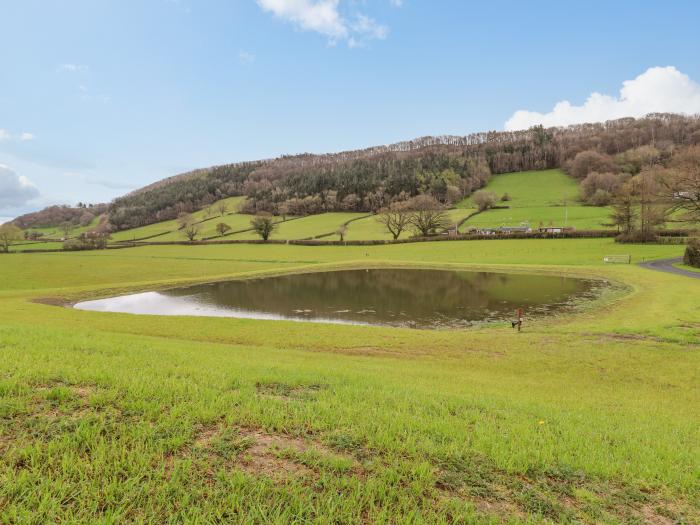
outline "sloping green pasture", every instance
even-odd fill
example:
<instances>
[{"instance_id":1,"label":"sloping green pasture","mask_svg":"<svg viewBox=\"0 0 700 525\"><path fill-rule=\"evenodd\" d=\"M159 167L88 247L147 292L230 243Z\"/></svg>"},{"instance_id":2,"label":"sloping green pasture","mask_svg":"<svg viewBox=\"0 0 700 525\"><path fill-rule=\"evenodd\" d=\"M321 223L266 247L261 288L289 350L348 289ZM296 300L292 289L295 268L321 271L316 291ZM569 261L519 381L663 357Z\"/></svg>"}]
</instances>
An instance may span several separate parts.
<instances>
[{"instance_id":1,"label":"sloping green pasture","mask_svg":"<svg viewBox=\"0 0 700 525\"><path fill-rule=\"evenodd\" d=\"M469 227L489 227L530 225L533 229L542 224L546 226L572 226L578 229L603 229L610 228L610 207L582 206L579 201L579 184L560 169L549 170L522 172L494 175L484 190L493 191L499 199L506 193L510 196L510 200L497 202L497 205L509 206L509 209L498 209L488 210L473 217L464 224L461 231L467 231ZM462 207L475 207L473 200L469 198L458 205Z\"/></svg>"},{"instance_id":2,"label":"sloping green pasture","mask_svg":"<svg viewBox=\"0 0 700 525\"><path fill-rule=\"evenodd\" d=\"M625 265L603 266L602 256L630 252L634 259L679 256L682 246L619 246L606 239L439 242L365 247L260 245L168 246L74 253L0 255L0 523L223 523L519 523L694 523L700 519L700 441L698 375L700 368L700 281ZM192 282L283 272L365 266L411 265L555 273L603 278L618 284L596 304L573 315L527 323L521 334L502 324L457 332L213 318L142 316L81 311L55 306L65 301Z\"/></svg>"}]
</instances>

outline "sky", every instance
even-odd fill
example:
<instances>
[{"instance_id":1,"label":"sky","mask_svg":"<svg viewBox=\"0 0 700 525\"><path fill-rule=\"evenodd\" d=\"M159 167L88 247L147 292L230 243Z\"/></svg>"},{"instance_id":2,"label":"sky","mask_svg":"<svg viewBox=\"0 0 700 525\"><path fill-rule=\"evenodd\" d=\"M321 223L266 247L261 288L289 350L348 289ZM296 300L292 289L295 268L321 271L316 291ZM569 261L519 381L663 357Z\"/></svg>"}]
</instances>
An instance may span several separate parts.
<instances>
[{"instance_id":1,"label":"sky","mask_svg":"<svg viewBox=\"0 0 700 525\"><path fill-rule=\"evenodd\" d=\"M524 129L536 124L557 125L643 115L654 110L700 114L700 30L700 2L635 0L564 2L555 0L467 2L455 0L0 0L0 221L47 205L105 202L151 182L195 168L304 152L332 152L395 142L426 135L462 134L490 130Z\"/></svg>"}]
</instances>

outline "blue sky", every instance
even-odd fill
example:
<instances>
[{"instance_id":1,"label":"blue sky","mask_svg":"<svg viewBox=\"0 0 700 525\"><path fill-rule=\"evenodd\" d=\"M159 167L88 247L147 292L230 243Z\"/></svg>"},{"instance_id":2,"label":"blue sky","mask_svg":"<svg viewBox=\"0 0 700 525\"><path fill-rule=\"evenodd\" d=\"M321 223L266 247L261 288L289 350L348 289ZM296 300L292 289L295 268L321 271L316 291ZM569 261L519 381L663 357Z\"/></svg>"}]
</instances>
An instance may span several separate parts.
<instances>
[{"instance_id":1,"label":"blue sky","mask_svg":"<svg viewBox=\"0 0 700 525\"><path fill-rule=\"evenodd\" d=\"M303 152L327 152L393 142L429 134L462 134L483 130L525 127L537 122L557 124L657 109L700 113L700 30L700 1L656 1L576 2L546 1L295 0L0 0L0 213L4 218L55 203L100 202L175 173L208 165ZM594 91L608 96L587 101ZM626 93L620 93L624 81L632 81ZM573 107L554 106L565 99Z\"/></svg>"}]
</instances>

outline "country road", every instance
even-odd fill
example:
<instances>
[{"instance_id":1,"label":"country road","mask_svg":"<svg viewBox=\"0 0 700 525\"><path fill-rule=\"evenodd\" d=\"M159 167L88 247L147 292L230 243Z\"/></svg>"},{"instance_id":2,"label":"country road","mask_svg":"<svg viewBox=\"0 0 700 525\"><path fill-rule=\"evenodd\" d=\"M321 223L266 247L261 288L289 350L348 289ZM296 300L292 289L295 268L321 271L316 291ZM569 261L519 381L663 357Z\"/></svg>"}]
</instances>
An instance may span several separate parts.
<instances>
[{"instance_id":1,"label":"country road","mask_svg":"<svg viewBox=\"0 0 700 525\"><path fill-rule=\"evenodd\" d=\"M695 272L678 268L672 265L682 262L682 257L678 257L676 258L662 259L639 263L640 266L653 270L682 275L700 280L700 272Z\"/></svg>"}]
</instances>

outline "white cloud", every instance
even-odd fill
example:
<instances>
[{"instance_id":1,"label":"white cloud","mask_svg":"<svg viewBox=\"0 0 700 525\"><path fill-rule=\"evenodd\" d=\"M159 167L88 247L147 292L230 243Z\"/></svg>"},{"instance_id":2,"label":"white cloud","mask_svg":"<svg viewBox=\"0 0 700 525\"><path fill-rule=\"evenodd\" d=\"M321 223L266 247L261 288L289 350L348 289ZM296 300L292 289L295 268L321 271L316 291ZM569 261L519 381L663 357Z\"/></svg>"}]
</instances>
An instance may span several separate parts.
<instances>
[{"instance_id":1,"label":"white cloud","mask_svg":"<svg viewBox=\"0 0 700 525\"><path fill-rule=\"evenodd\" d=\"M356 20L351 26L352 30L366 37L374 39L385 39L388 33L388 27L384 25L379 24L369 17L362 14L358 14Z\"/></svg>"},{"instance_id":2,"label":"white cloud","mask_svg":"<svg viewBox=\"0 0 700 525\"><path fill-rule=\"evenodd\" d=\"M65 63L60 65L57 69L59 72L76 73L81 72L85 72L89 69L87 65L69 63Z\"/></svg>"},{"instance_id":3,"label":"white cloud","mask_svg":"<svg viewBox=\"0 0 700 525\"><path fill-rule=\"evenodd\" d=\"M239 59L240 63L245 64L249 64L254 62L256 58L254 54L247 52L243 50L239 50Z\"/></svg>"},{"instance_id":4,"label":"white cloud","mask_svg":"<svg viewBox=\"0 0 700 525\"><path fill-rule=\"evenodd\" d=\"M0 129L0 142L11 139L11 135L8 131L4 129Z\"/></svg>"},{"instance_id":5,"label":"white cloud","mask_svg":"<svg viewBox=\"0 0 700 525\"><path fill-rule=\"evenodd\" d=\"M24 176L19 175L7 166L0 164L0 210L22 206L40 195L35 185Z\"/></svg>"},{"instance_id":6,"label":"white cloud","mask_svg":"<svg viewBox=\"0 0 700 525\"><path fill-rule=\"evenodd\" d=\"M258 5L265 11L272 12L275 16L294 23L304 30L309 30L321 33L332 39L341 39L347 36L348 30L338 10L339 0L321 0L317 1L307 0L257 0Z\"/></svg>"},{"instance_id":7,"label":"white cloud","mask_svg":"<svg viewBox=\"0 0 700 525\"><path fill-rule=\"evenodd\" d=\"M345 40L350 47L361 47L368 39L385 39L389 29L363 14L357 14L354 22L348 22L342 15L339 8L341 0L256 0L258 4L264 11L269 12L281 19L294 24L300 29L306 31L313 31L328 37L329 43L334 44L338 41Z\"/></svg>"},{"instance_id":8,"label":"white cloud","mask_svg":"<svg viewBox=\"0 0 700 525\"><path fill-rule=\"evenodd\" d=\"M22 134L21 132L20 139L22 141L31 141L35 139L36 137L33 133L27 132L23 132Z\"/></svg>"},{"instance_id":9,"label":"white cloud","mask_svg":"<svg viewBox=\"0 0 700 525\"><path fill-rule=\"evenodd\" d=\"M401 7L403 4L403 0L389 0L390 4L395 7Z\"/></svg>"},{"instance_id":10,"label":"white cloud","mask_svg":"<svg viewBox=\"0 0 700 525\"><path fill-rule=\"evenodd\" d=\"M672 66L666 67L652 67L632 80L624 81L618 97L603 94L596 92L592 93L582 105L576 106L565 100L557 103L549 113L541 113L524 110L516 111L506 122L504 126L506 130L526 129L534 125L542 124L547 127L589 122L598 122L625 117L640 117L650 113L659 112L694 114L700 113L700 85Z\"/></svg>"}]
</instances>

